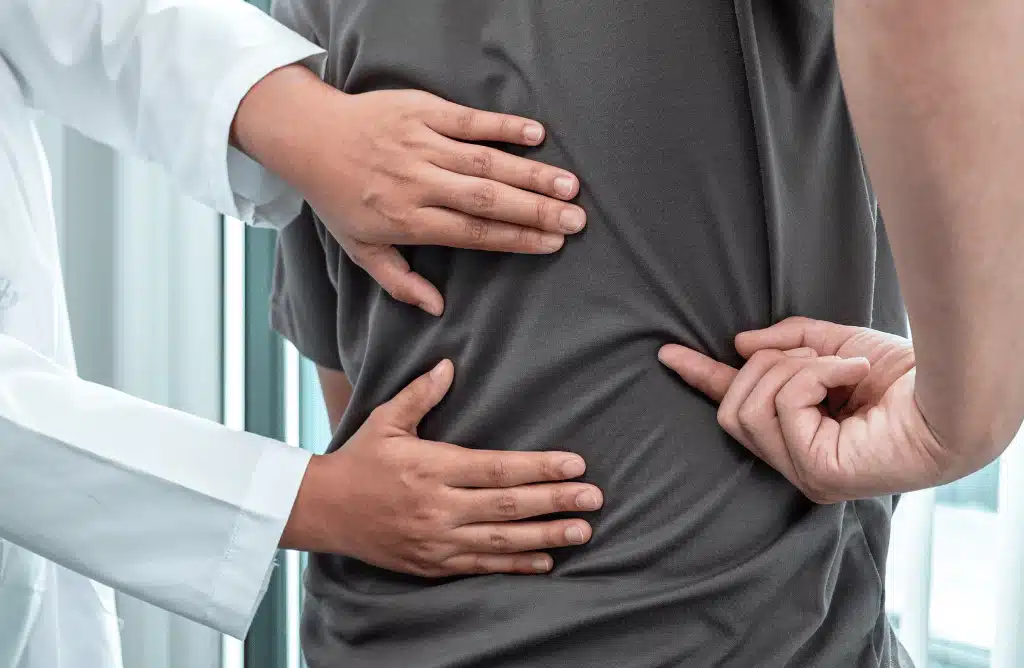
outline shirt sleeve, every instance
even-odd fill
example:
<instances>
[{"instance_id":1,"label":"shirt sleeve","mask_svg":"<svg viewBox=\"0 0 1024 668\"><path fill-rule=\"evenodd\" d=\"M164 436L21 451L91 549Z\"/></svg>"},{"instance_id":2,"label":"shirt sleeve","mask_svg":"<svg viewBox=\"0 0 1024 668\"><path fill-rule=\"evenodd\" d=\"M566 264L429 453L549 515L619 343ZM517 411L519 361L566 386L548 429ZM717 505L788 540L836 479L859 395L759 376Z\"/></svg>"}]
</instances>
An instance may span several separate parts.
<instances>
[{"instance_id":1,"label":"shirt sleeve","mask_svg":"<svg viewBox=\"0 0 1024 668\"><path fill-rule=\"evenodd\" d=\"M338 317L337 262L332 268L331 259L337 260L338 249L336 243L330 246L336 253L327 253L329 234L306 204L297 219L279 232L270 308L271 327L294 344L299 352L319 366L335 370L343 370L339 352Z\"/></svg>"},{"instance_id":2,"label":"shirt sleeve","mask_svg":"<svg viewBox=\"0 0 1024 668\"><path fill-rule=\"evenodd\" d=\"M302 202L297 193L246 156L228 146L229 129L239 103L253 85L276 68L301 62L322 76L325 56L319 47L240 0L6 0L0 4L0 55L16 74L29 103L95 139L162 165L189 195L229 216L279 226L294 218Z\"/></svg>"},{"instance_id":3,"label":"shirt sleeve","mask_svg":"<svg viewBox=\"0 0 1024 668\"><path fill-rule=\"evenodd\" d=\"M0 505L0 537L94 580L238 638L245 636L269 580L279 542L311 455L305 451L163 407L81 379L10 336L0 334L0 486L4 500Z\"/></svg>"}]
</instances>

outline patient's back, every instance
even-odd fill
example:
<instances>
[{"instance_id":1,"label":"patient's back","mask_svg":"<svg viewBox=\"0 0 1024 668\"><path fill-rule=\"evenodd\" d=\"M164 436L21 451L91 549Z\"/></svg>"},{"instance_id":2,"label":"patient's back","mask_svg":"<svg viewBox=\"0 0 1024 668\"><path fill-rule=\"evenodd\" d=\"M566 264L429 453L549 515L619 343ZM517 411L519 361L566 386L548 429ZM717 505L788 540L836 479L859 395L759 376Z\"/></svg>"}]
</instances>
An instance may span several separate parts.
<instances>
[{"instance_id":1,"label":"patient's back","mask_svg":"<svg viewBox=\"0 0 1024 668\"><path fill-rule=\"evenodd\" d=\"M890 257L847 119L831 48L831 9L821 1L623 0L282 0L276 15L329 50L328 82L351 93L394 88L421 88L461 104L536 118L549 128L545 144L524 154L578 173L589 226L552 256L520 256L428 247L403 250L413 268L440 287L448 307L440 320L392 300L351 262L313 216L288 227L280 240L274 324L319 363L342 368L355 386L352 401L331 448L341 446L373 409L443 357L454 359L457 379L448 397L423 423L420 436L477 448L579 451L589 464L586 479L604 489L606 506L591 517L595 536L587 546L554 551L556 567L551 576L488 576L436 581L397 575L348 559L315 554L308 572L303 640L310 668L690 666L888 667L892 638L884 617L882 593L891 499L817 507L721 432L712 405L657 364L658 346L676 340L738 365L731 337L794 313L901 332L904 320Z\"/></svg>"}]
</instances>

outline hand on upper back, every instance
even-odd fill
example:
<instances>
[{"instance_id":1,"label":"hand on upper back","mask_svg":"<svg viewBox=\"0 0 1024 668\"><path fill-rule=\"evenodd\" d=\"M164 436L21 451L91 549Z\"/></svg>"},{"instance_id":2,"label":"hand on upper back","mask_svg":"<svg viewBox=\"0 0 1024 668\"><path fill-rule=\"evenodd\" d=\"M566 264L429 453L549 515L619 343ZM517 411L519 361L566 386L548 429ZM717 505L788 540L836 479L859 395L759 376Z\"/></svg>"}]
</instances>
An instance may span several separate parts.
<instances>
[{"instance_id":1,"label":"hand on upper back","mask_svg":"<svg viewBox=\"0 0 1024 668\"><path fill-rule=\"evenodd\" d=\"M787 478L813 501L824 503L916 490L945 482L950 455L933 434L917 405L914 394L915 364L913 347L908 340L874 330L800 318L791 318L766 329L742 333L736 339L737 350L748 361L738 370L683 346L667 345L659 353L659 358L689 384L719 403L719 424L740 443Z\"/></svg>"},{"instance_id":2,"label":"hand on upper back","mask_svg":"<svg viewBox=\"0 0 1024 668\"><path fill-rule=\"evenodd\" d=\"M592 532L588 523L580 519L521 521L556 512L596 511L604 501L600 490L593 485L565 481L583 475L585 465L580 456L564 452L505 452L474 450L420 439L416 434L418 422L444 397L452 381L452 364L446 360L402 390L394 399L376 409L352 438L338 451L312 459L282 541L283 547L351 556L386 569L428 577L501 572L536 573L549 571L553 564L546 549L587 542Z\"/></svg>"},{"instance_id":3,"label":"hand on upper back","mask_svg":"<svg viewBox=\"0 0 1024 668\"><path fill-rule=\"evenodd\" d=\"M330 125L330 133L323 133L321 169L305 192L308 201L353 261L369 273L391 296L439 316L445 302L435 286L413 271L394 246L399 245L435 245L484 250L542 254L555 252L564 244L564 236L581 230L586 220L582 208L566 202L578 193L578 181L572 173L491 148L465 142L487 141L536 146L543 140L543 126L522 118L461 107L424 92L404 90L332 96L335 113L318 121Z\"/></svg>"}]
</instances>

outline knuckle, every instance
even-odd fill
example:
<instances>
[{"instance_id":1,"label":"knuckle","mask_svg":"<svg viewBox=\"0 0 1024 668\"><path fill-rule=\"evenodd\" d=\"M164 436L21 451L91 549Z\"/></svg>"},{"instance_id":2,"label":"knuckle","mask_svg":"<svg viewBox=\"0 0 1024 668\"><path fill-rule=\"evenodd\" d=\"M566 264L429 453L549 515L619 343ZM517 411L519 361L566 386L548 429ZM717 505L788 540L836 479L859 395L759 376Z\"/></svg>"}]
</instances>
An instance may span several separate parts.
<instances>
[{"instance_id":1,"label":"knuckle","mask_svg":"<svg viewBox=\"0 0 1024 668\"><path fill-rule=\"evenodd\" d=\"M490 548L496 552L505 552L509 547L510 542L507 533L501 529L495 529L490 531L487 538Z\"/></svg>"},{"instance_id":2,"label":"knuckle","mask_svg":"<svg viewBox=\"0 0 1024 668\"><path fill-rule=\"evenodd\" d=\"M730 431L732 425L729 413L725 404L722 404L719 408L716 415L717 421L720 427L721 427L727 431Z\"/></svg>"},{"instance_id":3,"label":"knuckle","mask_svg":"<svg viewBox=\"0 0 1024 668\"><path fill-rule=\"evenodd\" d=\"M492 185L487 183L473 189L471 193L471 200L474 207L481 210L490 210L496 205L498 197L498 190Z\"/></svg>"},{"instance_id":4,"label":"knuckle","mask_svg":"<svg viewBox=\"0 0 1024 668\"><path fill-rule=\"evenodd\" d=\"M380 189L375 185L371 184L362 190L359 197L359 201L363 207L373 210L378 210L379 207L384 198Z\"/></svg>"},{"instance_id":5,"label":"knuckle","mask_svg":"<svg viewBox=\"0 0 1024 668\"><path fill-rule=\"evenodd\" d=\"M764 365L769 363L777 357L778 353L777 351L769 349L762 349L755 352L750 358L749 362L758 365Z\"/></svg>"},{"instance_id":6,"label":"knuckle","mask_svg":"<svg viewBox=\"0 0 1024 668\"><path fill-rule=\"evenodd\" d=\"M495 504L497 512L501 517L512 518L518 515L519 504L514 494L510 493L503 493L497 497Z\"/></svg>"},{"instance_id":7,"label":"knuckle","mask_svg":"<svg viewBox=\"0 0 1024 668\"><path fill-rule=\"evenodd\" d=\"M556 510L567 510L572 508L574 504L570 494L568 494L566 489L560 486L552 490L550 499L551 507Z\"/></svg>"},{"instance_id":8,"label":"knuckle","mask_svg":"<svg viewBox=\"0 0 1024 668\"><path fill-rule=\"evenodd\" d=\"M557 456L547 456L540 460L538 474L540 480L554 481L566 478L561 469L561 463Z\"/></svg>"},{"instance_id":9,"label":"knuckle","mask_svg":"<svg viewBox=\"0 0 1024 668\"><path fill-rule=\"evenodd\" d=\"M413 225L411 211L405 208L394 207L390 209L384 214L394 230L404 234L409 232Z\"/></svg>"},{"instance_id":10,"label":"knuckle","mask_svg":"<svg viewBox=\"0 0 1024 668\"><path fill-rule=\"evenodd\" d=\"M529 183L532 190L539 191L543 189L544 185L543 177L544 171L544 167L541 165L536 163L531 166L529 174Z\"/></svg>"},{"instance_id":11,"label":"knuckle","mask_svg":"<svg viewBox=\"0 0 1024 668\"><path fill-rule=\"evenodd\" d=\"M763 412L760 407L747 403L738 409L737 417L741 425L752 425L760 422L763 417Z\"/></svg>"},{"instance_id":12,"label":"knuckle","mask_svg":"<svg viewBox=\"0 0 1024 668\"><path fill-rule=\"evenodd\" d=\"M438 524L439 514L435 506L428 502L422 502L414 506L411 517L417 524L424 525L433 525Z\"/></svg>"},{"instance_id":13,"label":"knuckle","mask_svg":"<svg viewBox=\"0 0 1024 668\"><path fill-rule=\"evenodd\" d=\"M518 246L527 249L537 249L541 248L542 236L535 230L524 227L519 227L515 233L515 241Z\"/></svg>"},{"instance_id":14,"label":"knuckle","mask_svg":"<svg viewBox=\"0 0 1024 668\"><path fill-rule=\"evenodd\" d=\"M503 138L508 138L511 136L512 126L512 120L509 116L503 115L501 117L499 129L499 137L505 139Z\"/></svg>"},{"instance_id":15,"label":"knuckle","mask_svg":"<svg viewBox=\"0 0 1024 668\"><path fill-rule=\"evenodd\" d=\"M535 215L537 223L543 223L551 216L551 205L549 199L542 197L538 197L535 209Z\"/></svg>"},{"instance_id":16,"label":"knuckle","mask_svg":"<svg viewBox=\"0 0 1024 668\"><path fill-rule=\"evenodd\" d=\"M493 487L509 487L511 482L511 475L509 470L508 463L504 457L497 457L490 466L488 473L488 477L490 482Z\"/></svg>"},{"instance_id":17,"label":"knuckle","mask_svg":"<svg viewBox=\"0 0 1024 668\"><path fill-rule=\"evenodd\" d=\"M475 218L471 218L466 221L466 232L471 241L475 245L482 245L486 240L489 233L488 224L481 219Z\"/></svg>"},{"instance_id":18,"label":"knuckle","mask_svg":"<svg viewBox=\"0 0 1024 668\"><path fill-rule=\"evenodd\" d=\"M454 123L461 133L467 133L471 132L476 122L476 112L471 109L461 109L455 113Z\"/></svg>"},{"instance_id":19,"label":"knuckle","mask_svg":"<svg viewBox=\"0 0 1024 668\"><path fill-rule=\"evenodd\" d=\"M474 555L470 563L469 570L475 574L486 574L491 572L491 569L487 560L481 555Z\"/></svg>"},{"instance_id":20,"label":"knuckle","mask_svg":"<svg viewBox=\"0 0 1024 668\"><path fill-rule=\"evenodd\" d=\"M472 173L477 176L483 178L490 178L493 172L494 166L494 160L492 154L485 150L473 152L470 157L470 162Z\"/></svg>"}]
</instances>

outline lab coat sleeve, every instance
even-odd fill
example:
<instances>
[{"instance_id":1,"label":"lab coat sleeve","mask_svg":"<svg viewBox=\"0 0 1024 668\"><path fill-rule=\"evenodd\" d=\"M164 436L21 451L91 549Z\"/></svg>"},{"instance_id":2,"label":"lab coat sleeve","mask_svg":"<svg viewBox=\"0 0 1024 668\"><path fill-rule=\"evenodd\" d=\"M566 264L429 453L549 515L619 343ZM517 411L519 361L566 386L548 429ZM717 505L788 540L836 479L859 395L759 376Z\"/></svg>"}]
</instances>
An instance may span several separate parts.
<instances>
[{"instance_id":1,"label":"lab coat sleeve","mask_svg":"<svg viewBox=\"0 0 1024 668\"><path fill-rule=\"evenodd\" d=\"M0 537L107 585L241 639L246 633L269 579L278 543L310 457L308 452L149 403L76 377L10 336L0 335L0 510Z\"/></svg>"},{"instance_id":2,"label":"lab coat sleeve","mask_svg":"<svg viewBox=\"0 0 1024 668\"><path fill-rule=\"evenodd\" d=\"M229 129L240 101L255 83L278 67L301 62L322 76L325 56L320 48L240 0L1 0L0 5L0 55L16 73L28 102L93 138L163 166L182 189L195 198L225 214L251 222L281 227L296 216L303 200L295 191L228 144Z\"/></svg>"}]
</instances>

